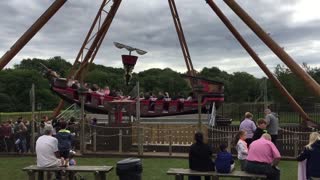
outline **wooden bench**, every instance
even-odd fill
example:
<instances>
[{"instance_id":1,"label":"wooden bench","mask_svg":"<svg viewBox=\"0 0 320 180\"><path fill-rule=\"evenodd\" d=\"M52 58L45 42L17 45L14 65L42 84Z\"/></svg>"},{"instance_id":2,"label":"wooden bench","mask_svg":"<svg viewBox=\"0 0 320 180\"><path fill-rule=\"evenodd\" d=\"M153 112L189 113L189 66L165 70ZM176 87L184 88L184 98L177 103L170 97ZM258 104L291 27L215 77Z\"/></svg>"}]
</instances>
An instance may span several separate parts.
<instances>
[{"instance_id":1,"label":"wooden bench","mask_svg":"<svg viewBox=\"0 0 320 180\"><path fill-rule=\"evenodd\" d=\"M243 171L233 171L230 173L225 173L227 174L222 173L218 173L213 171L204 172L196 171L188 169L174 168L170 168L167 172L168 175L173 175L175 176L175 180L183 180L183 177L186 176L212 176L214 180L218 180L220 176L221 177L228 177L241 178L243 177L253 179L266 179L266 175L255 174L251 174Z\"/></svg>"},{"instance_id":2,"label":"wooden bench","mask_svg":"<svg viewBox=\"0 0 320 180\"><path fill-rule=\"evenodd\" d=\"M29 180L35 180L36 176L36 173L38 173L38 180L44 180L44 172L51 173L61 172L64 177L70 180L74 180L75 176L76 173L81 172L90 172L94 173L95 180L105 180L107 179L106 174L112 170L114 168L111 166L76 166L62 167L42 168L36 166L36 165L32 165L22 169L22 170L27 172L28 174Z\"/></svg>"}]
</instances>

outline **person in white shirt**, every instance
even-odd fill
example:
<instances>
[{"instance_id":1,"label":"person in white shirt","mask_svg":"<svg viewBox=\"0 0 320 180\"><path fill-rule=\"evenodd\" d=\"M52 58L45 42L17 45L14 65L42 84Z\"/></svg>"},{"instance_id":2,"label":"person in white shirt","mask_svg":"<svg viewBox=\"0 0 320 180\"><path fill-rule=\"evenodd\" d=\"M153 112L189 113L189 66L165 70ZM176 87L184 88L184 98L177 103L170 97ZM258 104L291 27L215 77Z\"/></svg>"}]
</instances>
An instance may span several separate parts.
<instances>
[{"instance_id":1,"label":"person in white shirt","mask_svg":"<svg viewBox=\"0 0 320 180\"><path fill-rule=\"evenodd\" d=\"M40 167L54 167L61 166L61 161L59 157L58 145L58 141L56 138L52 137L53 130L52 126L45 126L44 131L44 135L40 136L36 142L36 148L37 162L37 166Z\"/></svg>"},{"instance_id":2,"label":"person in white shirt","mask_svg":"<svg viewBox=\"0 0 320 180\"><path fill-rule=\"evenodd\" d=\"M236 136L236 140L237 144L236 145L236 149L238 154L237 158L238 157L240 164L241 171L244 171L245 169L246 164L246 160L248 153L248 149L247 144L245 140L246 140L246 135L247 135L246 131L242 130L238 132Z\"/></svg>"}]
</instances>

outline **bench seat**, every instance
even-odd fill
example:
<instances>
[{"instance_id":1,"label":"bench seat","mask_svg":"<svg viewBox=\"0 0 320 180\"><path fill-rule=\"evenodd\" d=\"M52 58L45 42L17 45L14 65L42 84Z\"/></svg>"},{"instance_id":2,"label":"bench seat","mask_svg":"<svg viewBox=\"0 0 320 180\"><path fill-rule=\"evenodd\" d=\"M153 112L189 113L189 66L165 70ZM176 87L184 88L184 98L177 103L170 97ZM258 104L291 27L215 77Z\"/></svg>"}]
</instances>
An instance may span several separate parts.
<instances>
[{"instance_id":1,"label":"bench seat","mask_svg":"<svg viewBox=\"0 0 320 180\"><path fill-rule=\"evenodd\" d=\"M44 172L62 172L62 173L67 175L69 180L73 180L74 179L74 175L79 172L90 172L94 173L95 180L106 180L106 174L112 170L113 168L113 166L76 166L62 167L58 167L42 168L35 165L31 165L22 169L22 170L27 172L29 177L29 180L35 180L35 173L38 173L38 180L40 180L44 179Z\"/></svg>"},{"instance_id":2,"label":"bench seat","mask_svg":"<svg viewBox=\"0 0 320 180\"><path fill-rule=\"evenodd\" d=\"M177 180L183 180L183 176L213 176L215 180L219 179L219 177L229 177L240 178L244 177L254 179L266 179L266 175L257 174L253 174L242 171L233 171L230 173L219 173L214 171L210 171L204 172L196 171L188 169L178 168L170 168L167 172L168 175L175 175L176 179Z\"/></svg>"}]
</instances>

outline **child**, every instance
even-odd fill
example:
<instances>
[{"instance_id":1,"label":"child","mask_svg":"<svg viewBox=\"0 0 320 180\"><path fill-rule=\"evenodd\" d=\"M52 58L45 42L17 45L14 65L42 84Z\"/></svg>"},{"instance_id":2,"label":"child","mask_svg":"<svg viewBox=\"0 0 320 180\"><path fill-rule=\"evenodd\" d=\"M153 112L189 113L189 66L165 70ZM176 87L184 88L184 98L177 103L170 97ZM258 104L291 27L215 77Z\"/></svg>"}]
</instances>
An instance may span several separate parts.
<instances>
[{"instance_id":1,"label":"child","mask_svg":"<svg viewBox=\"0 0 320 180\"><path fill-rule=\"evenodd\" d=\"M222 173L230 173L234 168L234 161L232 157L232 154L227 151L227 145L223 144L221 144L220 147L220 151L217 155L217 157L215 161L215 164L217 172Z\"/></svg>"},{"instance_id":2,"label":"child","mask_svg":"<svg viewBox=\"0 0 320 180\"><path fill-rule=\"evenodd\" d=\"M248 150L246 140L245 142L246 138L246 131L239 131L236 136L236 141L237 143L236 148L238 155L239 156L237 156L240 162L241 171L244 171L245 169L246 163L246 159L248 154Z\"/></svg>"},{"instance_id":3,"label":"child","mask_svg":"<svg viewBox=\"0 0 320 180\"><path fill-rule=\"evenodd\" d=\"M69 130L66 129L67 124L65 121L61 121L63 122L60 122L60 128L61 128L57 134L56 133L56 137L58 141L58 149L60 153L62 164L62 166L68 166L69 164L69 153L71 149L72 136Z\"/></svg>"},{"instance_id":4,"label":"child","mask_svg":"<svg viewBox=\"0 0 320 180\"><path fill-rule=\"evenodd\" d=\"M257 121L258 126L255 132L254 131L253 140L254 141L261 138L261 136L265 133L267 133L266 126L267 128L267 124L265 120L261 118Z\"/></svg>"}]
</instances>

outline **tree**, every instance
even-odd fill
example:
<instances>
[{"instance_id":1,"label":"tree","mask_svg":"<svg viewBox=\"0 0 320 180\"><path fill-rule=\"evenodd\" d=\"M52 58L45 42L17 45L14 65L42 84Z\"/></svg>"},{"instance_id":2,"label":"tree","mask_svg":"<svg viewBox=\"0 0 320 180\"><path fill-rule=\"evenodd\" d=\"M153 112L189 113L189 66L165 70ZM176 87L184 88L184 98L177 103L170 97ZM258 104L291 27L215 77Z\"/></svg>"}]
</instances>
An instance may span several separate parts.
<instances>
[{"instance_id":1,"label":"tree","mask_svg":"<svg viewBox=\"0 0 320 180\"><path fill-rule=\"evenodd\" d=\"M231 101L234 102L253 102L259 95L259 88L257 80L254 76L245 72L235 72L230 80L229 88L231 95L232 93L232 97Z\"/></svg>"}]
</instances>

